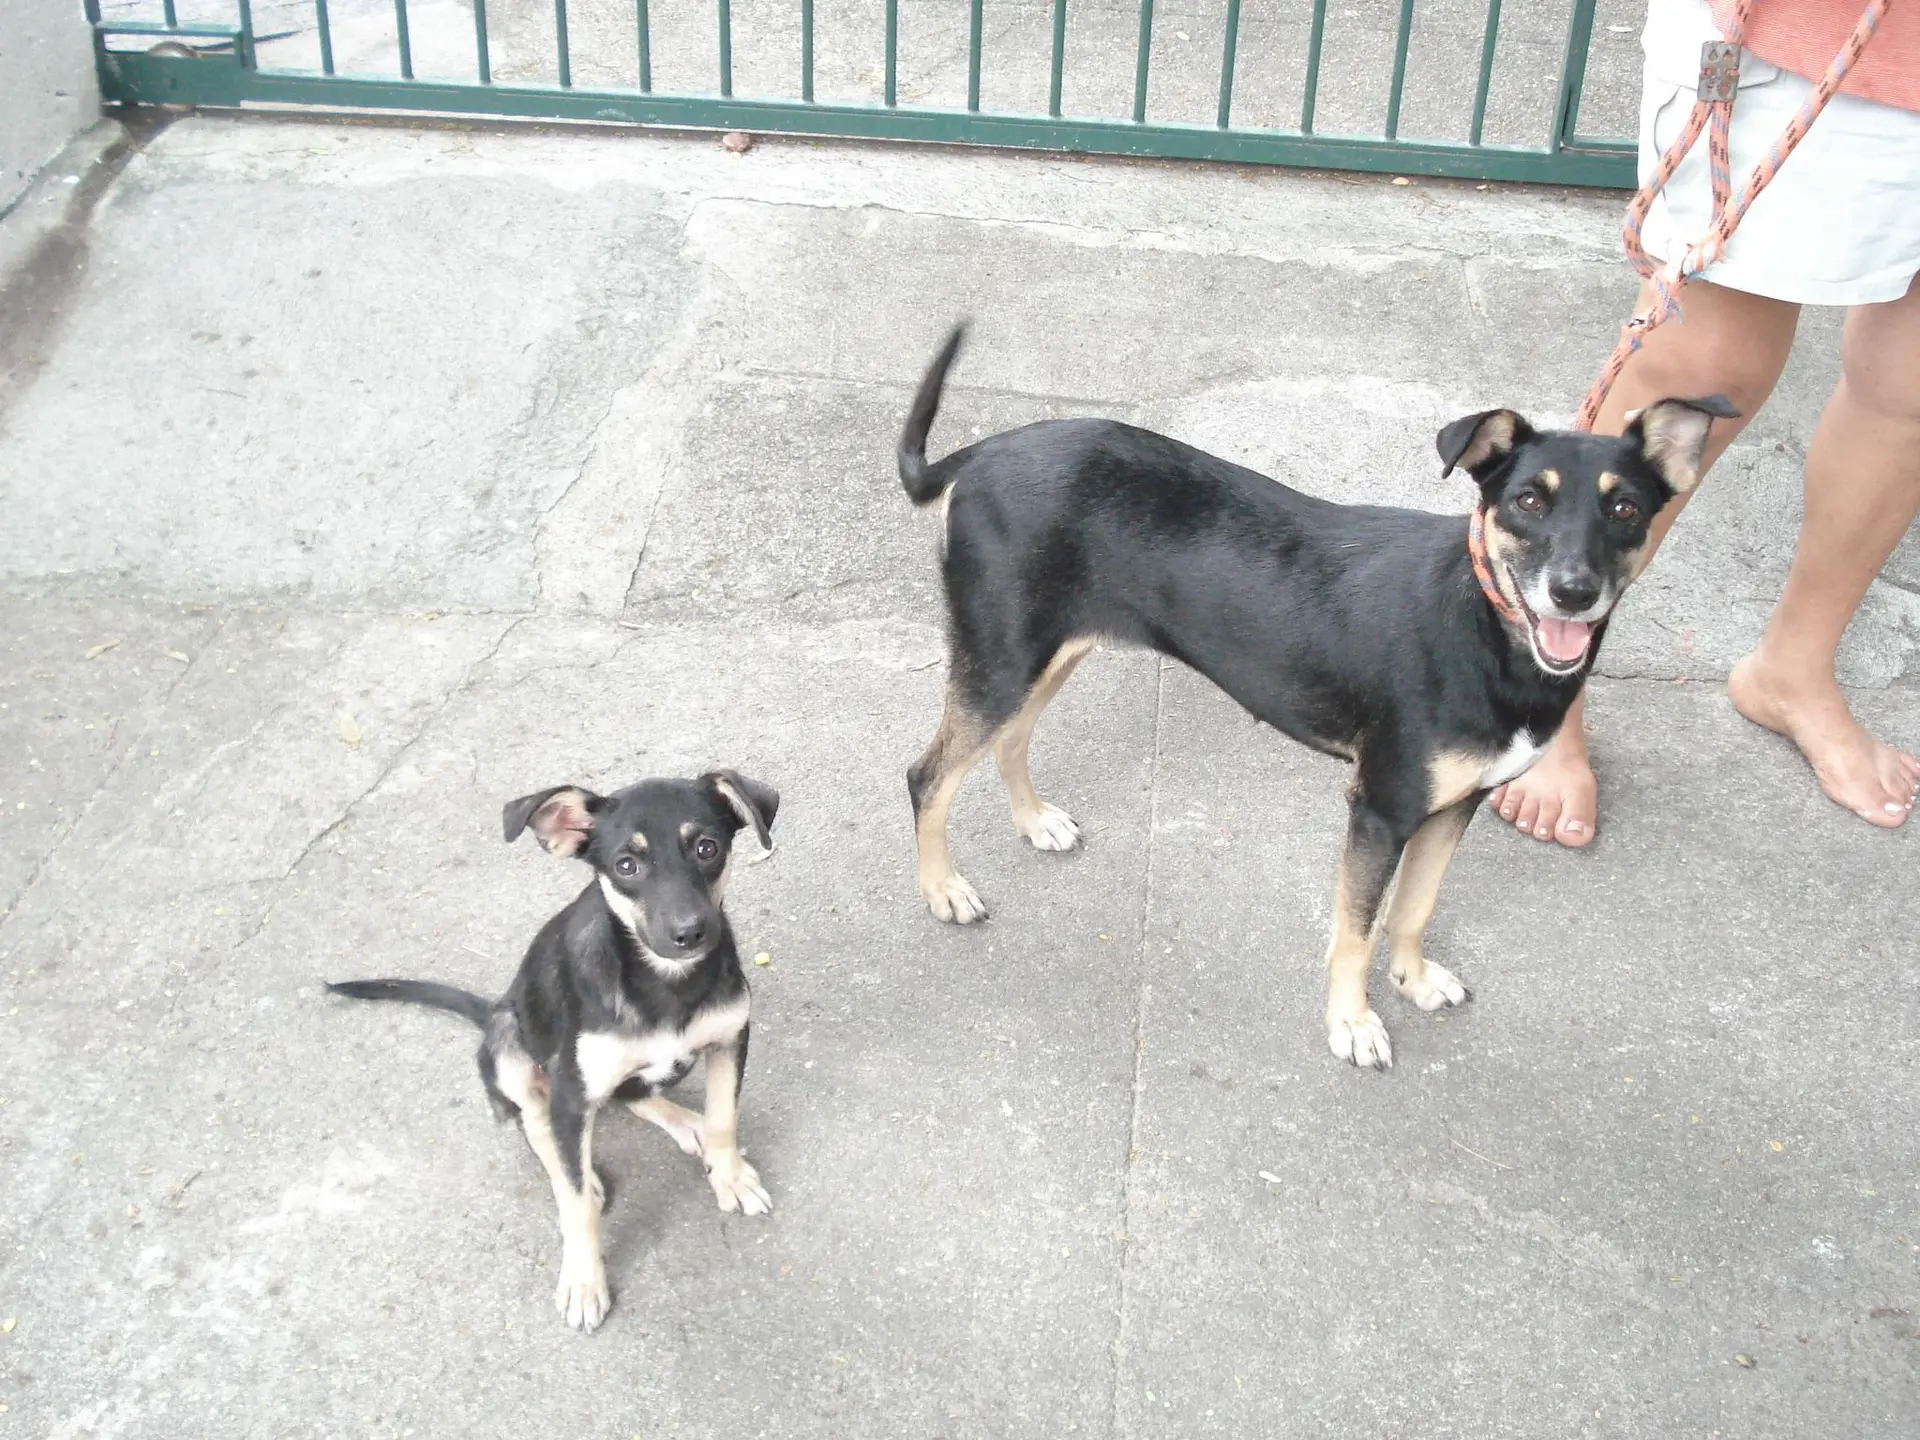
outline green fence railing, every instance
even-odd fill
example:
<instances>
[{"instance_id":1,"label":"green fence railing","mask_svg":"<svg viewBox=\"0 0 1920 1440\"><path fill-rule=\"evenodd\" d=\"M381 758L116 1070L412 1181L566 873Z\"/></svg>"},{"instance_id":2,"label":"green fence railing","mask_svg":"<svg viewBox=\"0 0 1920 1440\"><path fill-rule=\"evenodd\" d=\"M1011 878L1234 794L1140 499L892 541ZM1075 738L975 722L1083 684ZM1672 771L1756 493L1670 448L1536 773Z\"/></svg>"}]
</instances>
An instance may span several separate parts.
<instances>
[{"instance_id":1,"label":"green fence railing","mask_svg":"<svg viewBox=\"0 0 1920 1440\"><path fill-rule=\"evenodd\" d=\"M1360 0L1330 13L1327 0L1165 0L1066 0L656 0L413 0L204 0L87 0L104 98L115 103L391 111L866 138L1614 187L1634 184L1634 144L1624 136L1583 134L1579 123L1594 53L1596 1ZM1627 25L1605 26L1614 92L1638 76Z\"/></svg>"}]
</instances>

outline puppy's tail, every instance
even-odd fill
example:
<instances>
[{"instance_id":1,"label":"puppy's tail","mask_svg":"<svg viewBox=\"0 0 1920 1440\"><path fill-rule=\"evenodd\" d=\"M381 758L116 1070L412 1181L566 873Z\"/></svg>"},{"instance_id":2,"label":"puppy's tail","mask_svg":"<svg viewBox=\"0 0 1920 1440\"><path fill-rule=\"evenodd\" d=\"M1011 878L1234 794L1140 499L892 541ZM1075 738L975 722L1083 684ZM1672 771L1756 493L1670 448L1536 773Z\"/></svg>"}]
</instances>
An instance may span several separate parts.
<instances>
[{"instance_id":1,"label":"puppy's tail","mask_svg":"<svg viewBox=\"0 0 1920 1440\"><path fill-rule=\"evenodd\" d=\"M465 1018L484 1031L493 1008L491 1002L476 994L443 984L399 979L378 979L330 983L325 987L332 993L358 999L403 1001L448 1011Z\"/></svg>"},{"instance_id":2,"label":"puppy's tail","mask_svg":"<svg viewBox=\"0 0 1920 1440\"><path fill-rule=\"evenodd\" d=\"M946 375L962 344L966 327L962 324L955 327L926 373L916 394L897 448L899 474L906 493L916 506L924 506L936 499L944 487L941 479L928 464L925 451L928 436L937 414Z\"/></svg>"}]
</instances>

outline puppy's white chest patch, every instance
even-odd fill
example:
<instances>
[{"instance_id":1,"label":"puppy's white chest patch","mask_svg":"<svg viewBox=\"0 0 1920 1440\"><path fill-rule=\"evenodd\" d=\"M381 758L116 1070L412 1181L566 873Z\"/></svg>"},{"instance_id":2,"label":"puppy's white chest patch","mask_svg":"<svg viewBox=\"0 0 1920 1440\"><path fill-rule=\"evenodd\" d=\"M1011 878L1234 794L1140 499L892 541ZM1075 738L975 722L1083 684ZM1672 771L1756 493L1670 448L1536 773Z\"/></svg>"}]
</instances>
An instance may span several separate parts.
<instances>
[{"instance_id":1,"label":"puppy's white chest patch","mask_svg":"<svg viewBox=\"0 0 1920 1440\"><path fill-rule=\"evenodd\" d=\"M627 1079L636 1076L650 1085L662 1085L685 1075L701 1052L738 1034L748 1017L748 1001L744 993L737 1002L698 1014L685 1030L657 1029L641 1033L606 1031L581 1033L576 1043L576 1058L589 1099L602 1101Z\"/></svg>"},{"instance_id":2,"label":"puppy's white chest patch","mask_svg":"<svg viewBox=\"0 0 1920 1440\"><path fill-rule=\"evenodd\" d=\"M1515 734L1504 752L1491 761L1483 772L1479 783L1481 788L1490 789L1509 782L1524 773L1547 747L1545 743L1535 741L1529 731L1522 729Z\"/></svg>"}]
</instances>

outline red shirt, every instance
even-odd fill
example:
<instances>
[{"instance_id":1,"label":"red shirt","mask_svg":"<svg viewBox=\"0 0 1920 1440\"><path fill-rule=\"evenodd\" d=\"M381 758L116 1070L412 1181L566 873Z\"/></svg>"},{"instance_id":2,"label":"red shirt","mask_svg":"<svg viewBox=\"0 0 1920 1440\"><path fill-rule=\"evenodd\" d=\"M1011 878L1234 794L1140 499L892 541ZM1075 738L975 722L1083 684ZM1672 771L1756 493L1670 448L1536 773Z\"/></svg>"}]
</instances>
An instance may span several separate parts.
<instances>
[{"instance_id":1,"label":"red shirt","mask_svg":"<svg viewBox=\"0 0 1920 1440\"><path fill-rule=\"evenodd\" d=\"M1824 74L1860 19L1867 0L1752 0L1743 43L1752 54L1781 68L1815 81ZM1840 92L1910 111L1920 111L1920 0L1894 0L1864 53L1848 73ZM1715 21L1726 34L1736 8L1736 0L1711 0Z\"/></svg>"}]
</instances>

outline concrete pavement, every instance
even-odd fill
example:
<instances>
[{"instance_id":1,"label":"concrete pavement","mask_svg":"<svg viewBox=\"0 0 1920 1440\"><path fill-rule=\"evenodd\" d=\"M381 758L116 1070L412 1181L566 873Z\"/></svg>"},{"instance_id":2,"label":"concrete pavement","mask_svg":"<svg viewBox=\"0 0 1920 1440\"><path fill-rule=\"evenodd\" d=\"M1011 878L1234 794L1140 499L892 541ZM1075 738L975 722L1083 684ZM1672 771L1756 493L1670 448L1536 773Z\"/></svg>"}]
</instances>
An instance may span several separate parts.
<instances>
[{"instance_id":1,"label":"concrete pavement","mask_svg":"<svg viewBox=\"0 0 1920 1440\"><path fill-rule=\"evenodd\" d=\"M1185 1436L1906 1436L1920 1416L1920 1144L1915 1132L1914 833L1876 833L1822 800L1792 749L1734 716L1718 682L1757 633L1792 551L1800 455L1838 364L1835 317L1809 315L1789 381L1698 500L1610 637L1592 719L1605 788L1599 843L1574 856L1477 824L1444 891L1432 949L1476 989L1470 1008L1429 1018L1376 989L1397 1069L1357 1075L1325 1053L1319 985L1343 775L1253 723L1191 673L1130 652L1090 659L1039 731L1035 775L1090 837L1068 858L1026 850L985 774L956 807L955 856L995 910L981 930L939 928L916 899L902 773L936 723L943 652L930 523L899 496L890 452L912 383L954 316L976 319L933 448L1042 414L1113 413L1175 433L1322 494L1464 511L1462 481L1436 481L1431 435L1449 417L1496 403L1564 422L1625 313L1615 195L792 142L731 156L710 140L188 118L157 136L106 189L0 412L0 1307L0 1429L24 1435ZM601 1127L614 1315L592 1339L568 1333L549 1306L558 1250L546 1183L515 1133L491 1124L457 1022L328 1001L322 976L429 975L492 992L582 873L498 834L503 800L561 780L604 784L728 763L783 790L777 854L738 876L729 907L749 953L763 950L742 1133L777 1206L765 1222L718 1215L692 1161L623 1116ZM1870 723L1919 745L1920 550L1911 536L1849 636L1844 674Z\"/></svg>"}]
</instances>

